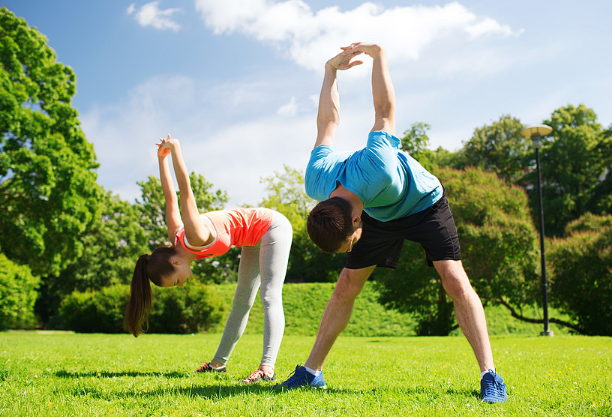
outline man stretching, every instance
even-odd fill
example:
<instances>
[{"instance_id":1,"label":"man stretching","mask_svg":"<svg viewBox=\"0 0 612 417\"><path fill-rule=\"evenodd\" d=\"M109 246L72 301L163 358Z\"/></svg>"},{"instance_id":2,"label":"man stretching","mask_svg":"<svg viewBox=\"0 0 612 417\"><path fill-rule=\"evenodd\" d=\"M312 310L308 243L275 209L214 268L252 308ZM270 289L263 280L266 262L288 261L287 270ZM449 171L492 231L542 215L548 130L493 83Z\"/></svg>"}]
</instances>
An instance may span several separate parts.
<instances>
[{"instance_id":1,"label":"man stretching","mask_svg":"<svg viewBox=\"0 0 612 417\"><path fill-rule=\"evenodd\" d=\"M424 248L428 263L438 271L445 289L454 302L456 319L475 353L481 372L481 394L484 402L506 402L506 388L502 378L496 373L491 350L483 307L462 266L457 231L444 190L439 181L411 157L399 152L400 141L395 135L395 96L388 69L386 52L379 44L353 43L326 63L317 121L318 135L306 172L306 194L320 202L311 212L307 221L307 230L312 241L323 251L331 253L347 252L347 260L322 318L314 346L304 366L297 366L292 376L278 386L286 388L305 386L325 388L322 370L325 360L337 337L348 324L355 299L376 266L396 268L405 238L420 243ZM352 58L363 53L373 58L372 89L375 112L375 122L365 148L351 153L336 153L332 148L339 119L339 98L336 76L338 70L346 70L363 63Z\"/></svg>"}]
</instances>

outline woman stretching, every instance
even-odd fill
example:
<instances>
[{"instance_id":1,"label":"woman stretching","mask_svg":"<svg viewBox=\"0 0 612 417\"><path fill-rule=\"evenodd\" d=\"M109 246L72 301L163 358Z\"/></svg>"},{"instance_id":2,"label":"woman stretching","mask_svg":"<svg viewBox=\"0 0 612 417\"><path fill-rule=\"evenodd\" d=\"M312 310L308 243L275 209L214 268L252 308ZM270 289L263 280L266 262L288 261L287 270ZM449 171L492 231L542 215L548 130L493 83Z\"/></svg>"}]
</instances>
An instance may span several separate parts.
<instances>
[{"instance_id":1,"label":"woman stretching","mask_svg":"<svg viewBox=\"0 0 612 417\"><path fill-rule=\"evenodd\" d=\"M151 304L151 288L149 280L161 287L181 286L193 275L190 266L194 259L223 255L233 246L242 247L238 276L238 283L232 307L219 347L212 361L204 363L196 372L225 372L227 362L237 342L245 330L250 310L261 283L260 295L264 309L264 349L259 368L242 381L247 383L274 379L274 365L284 331L285 324L282 303L282 287L285 276L292 237L292 227L288 220L280 213L264 208L222 210L199 214L178 140L169 136L157 145L161 182L166 204L166 216L169 240L175 245L158 247L149 255L141 255L137 262L131 285L131 293L125 320L126 329L136 337L144 331L142 327L143 321L148 320ZM167 160L167 155L171 155L182 202L180 212Z\"/></svg>"}]
</instances>

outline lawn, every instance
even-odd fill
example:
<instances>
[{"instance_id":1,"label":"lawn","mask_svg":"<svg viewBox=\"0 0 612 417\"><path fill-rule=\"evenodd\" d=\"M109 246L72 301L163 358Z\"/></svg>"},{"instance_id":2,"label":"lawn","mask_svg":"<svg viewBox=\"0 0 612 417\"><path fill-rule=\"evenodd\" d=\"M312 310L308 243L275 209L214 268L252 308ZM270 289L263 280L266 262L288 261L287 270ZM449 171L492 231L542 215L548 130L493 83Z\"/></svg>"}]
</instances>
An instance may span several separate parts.
<instances>
[{"instance_id":1,"label":"lawn","mask_svg":"<svg viewBox=\"0 0 612 417\"><path fill-rule=\"evenodd\" d=\"M226 374L193 374L198 364L211 358L220 338L220 334L176 335L147 334L136 339L128 335L84 334L31 332L0 333L0 416L201 416L212 415L245 416L284 415L288 416L469 415L543 416L558 415L576 416L589 415L612 416L612 338L571 336L564 335L551 338L516 336L493 336L492 343L498 368L508 384L509 400L506 404L480 404L478 394L478 371L471 350L463 337L340 337L334 347L324 371L328 389L279 392L270 389L272 382L246 386L238 382L256 368L261 352L261 335L245 335L236 348ZM313 336L285 336L276 369L281 380L306 358L314 340Z\"/></svg>"}]
</instances>

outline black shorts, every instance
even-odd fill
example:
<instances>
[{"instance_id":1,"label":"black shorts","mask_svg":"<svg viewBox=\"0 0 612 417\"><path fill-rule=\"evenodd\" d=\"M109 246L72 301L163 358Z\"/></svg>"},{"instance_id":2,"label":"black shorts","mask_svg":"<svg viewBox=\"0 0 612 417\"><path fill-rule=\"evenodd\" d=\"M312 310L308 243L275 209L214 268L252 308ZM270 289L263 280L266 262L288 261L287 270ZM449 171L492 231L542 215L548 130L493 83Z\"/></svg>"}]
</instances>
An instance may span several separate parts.
<instances>
[{"instance_id":1,"label":"black shorts","mask_svg":"<svg viewBox=\"0 0 612 417\"><path fill-rule=\"evenodd\" d=\"M361 239L356 243L348 254L345 269L360 269L374 265L393 269L397 267L405 239L421 244L425 251L428 264L433 267L432 261L447 260L461 260L458 235L451 209L445 196L444 196L430 207L422 211L406 217L385 222L379 221L371 217L364 211L362 215L362 223L363 229Z\"/></svg>"}]
</instances>

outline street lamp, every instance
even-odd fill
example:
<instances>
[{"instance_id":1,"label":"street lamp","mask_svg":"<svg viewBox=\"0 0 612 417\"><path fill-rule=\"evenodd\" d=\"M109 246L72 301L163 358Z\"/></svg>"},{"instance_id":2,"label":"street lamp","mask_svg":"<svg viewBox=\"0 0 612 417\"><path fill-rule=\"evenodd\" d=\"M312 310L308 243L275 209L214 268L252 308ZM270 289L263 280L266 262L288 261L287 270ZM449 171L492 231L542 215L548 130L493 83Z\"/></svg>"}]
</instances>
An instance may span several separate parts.
<instances>
[{"instance_id":1,"label":"street lamp","mask_svg":"<svg viewBox=\"0 0 612 417\"><path fill-rule=\"evenodd\" d=\"M539 202L540 239L541 245L541 266L542 274L541 279L544 315L544 329L540 334L544 336L554 336L553 331L549 329L548 307L547 286L545 260L545 239L544 230L543 209L541 183L539 149L542 145L542 136L548 135L552 132L552 128L546 125L534 125L525 128L520 131L521 135L531 138L533 147L535 148L537 175L537 183Z\"/></svg>"}]
</instances>

